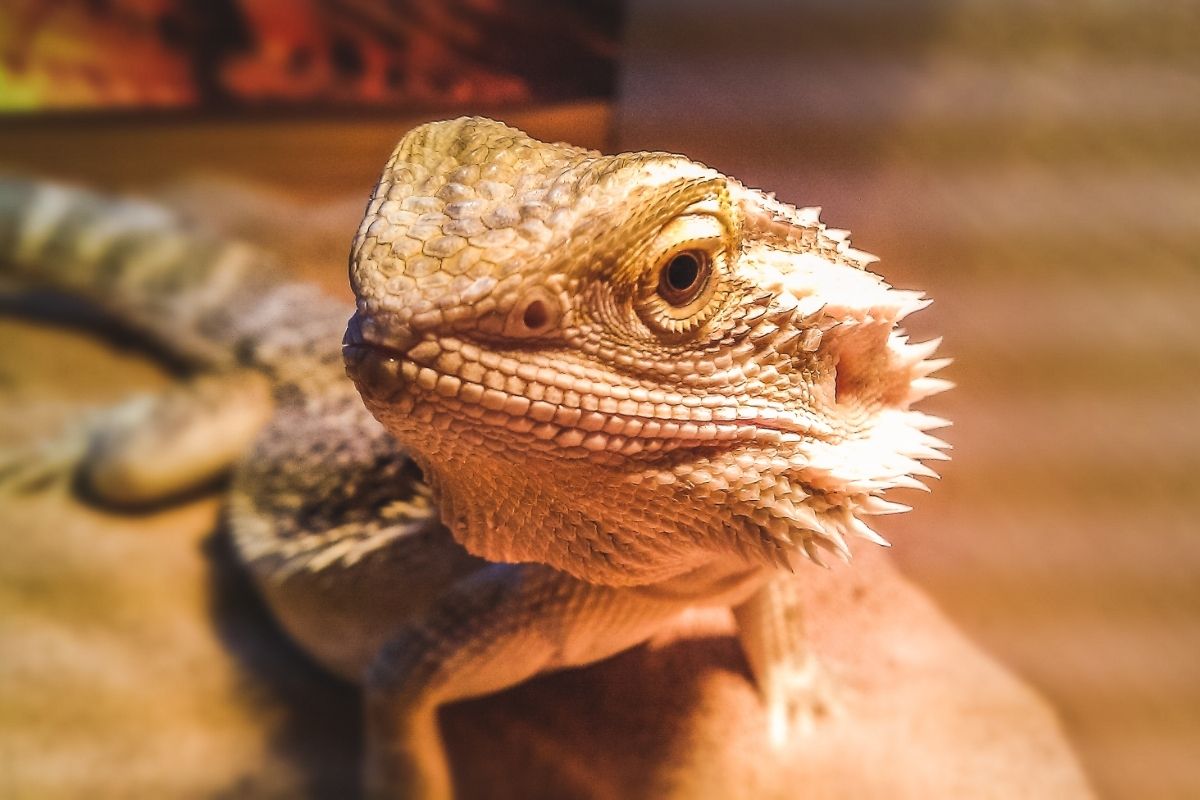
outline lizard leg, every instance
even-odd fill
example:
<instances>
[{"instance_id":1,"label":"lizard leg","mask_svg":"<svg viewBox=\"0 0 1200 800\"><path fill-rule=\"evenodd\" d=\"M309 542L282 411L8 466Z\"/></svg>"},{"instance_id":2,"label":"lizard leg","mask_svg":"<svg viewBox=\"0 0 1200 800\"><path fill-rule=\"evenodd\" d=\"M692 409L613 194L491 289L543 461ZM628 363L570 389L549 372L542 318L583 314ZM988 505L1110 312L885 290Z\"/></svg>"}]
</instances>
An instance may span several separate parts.
<instances>
[{"instance_id":1,"label":"lizard leg","mask_svg":"<svg viewBox=\"0 0 1200 800\"><path fill-rule=\"evenodd\" d=\"M108 506L147 506L203 485L225 472L248 447L271 413L272 403L267 378L253 371L235 371L201 376L156 395L142 395L95 415L50 442L6 455L0 477L9 492L31 491L76 476L87 495Z\"/></svg>"},{"instance_id":2,"label":"lizard leg","mask_svg":"<svg viewBox=\"0 0 1200 800\"><path fill-rule=\"evenodd\" d=\"M364 697L367 751L365 766L368 795L377 798L441 799L452 797L452 784L437 724L437 709L441 704L497 691L549 670L593 662L644 641L685 607L687 603L649 599L634 591L591 585L539 565L491 565L453 585L426 614L399 632L381 651L367 678Z\"/></svg>"},{"instance_id":3,"label":"lizard leg","mask_svg":"<svg viewBox=\"0 0 1200 800\"><path fill-rule=\"evenodd\" d=\"M812 650L805 631L802 599L797 580L792 574L775 575L746 601L734 608L740 641L766 707L770 741L780 747L796 736L811 734L818 720L835 711L828 680Z\"/></svg>"}]
</instances>

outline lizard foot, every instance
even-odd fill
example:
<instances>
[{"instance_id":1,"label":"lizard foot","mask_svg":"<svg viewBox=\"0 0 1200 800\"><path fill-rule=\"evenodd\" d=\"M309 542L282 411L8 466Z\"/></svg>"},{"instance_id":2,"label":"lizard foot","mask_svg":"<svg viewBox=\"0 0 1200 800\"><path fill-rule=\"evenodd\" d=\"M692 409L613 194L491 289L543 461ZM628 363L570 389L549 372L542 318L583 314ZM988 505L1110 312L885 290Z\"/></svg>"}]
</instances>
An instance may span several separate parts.
<instances>
[{"instance_id":1,"label":"lizard foot","mask_svg":"<svg viewBox=\"0 0 1200 800\"><path fill-rule=\"evenodd\" d=\"M836 715L838 711L833 682L814 656L795 663L775 665L761 689L766 711L769 738L772 745L781 748L798 739L812 735L820 723Z\"/></svg>"}]
</instances>

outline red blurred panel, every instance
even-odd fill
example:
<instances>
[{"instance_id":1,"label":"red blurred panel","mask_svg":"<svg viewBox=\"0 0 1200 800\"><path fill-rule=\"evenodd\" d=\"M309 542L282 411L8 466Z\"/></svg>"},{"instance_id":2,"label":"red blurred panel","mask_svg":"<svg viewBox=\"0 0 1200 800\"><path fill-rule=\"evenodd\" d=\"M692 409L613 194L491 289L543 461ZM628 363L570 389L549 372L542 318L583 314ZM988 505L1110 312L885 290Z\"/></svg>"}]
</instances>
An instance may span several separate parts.
<instances>
[{"instance_id":1,"label":"red blurred panel","mask_svg":"<svg viewBox=\"0 0 1200 800\"><path fill-rule=\"evenodd\" d=\"M388 3L354 0L217 0L201 3L185 0L17 0L0 8L0 110L246 107L329 107L450 108L465 105L492 107L610 96L614 83L616 40L621 18L621 0L550 6L531 0L398 0Z\"/></svg>"}]
</instances>

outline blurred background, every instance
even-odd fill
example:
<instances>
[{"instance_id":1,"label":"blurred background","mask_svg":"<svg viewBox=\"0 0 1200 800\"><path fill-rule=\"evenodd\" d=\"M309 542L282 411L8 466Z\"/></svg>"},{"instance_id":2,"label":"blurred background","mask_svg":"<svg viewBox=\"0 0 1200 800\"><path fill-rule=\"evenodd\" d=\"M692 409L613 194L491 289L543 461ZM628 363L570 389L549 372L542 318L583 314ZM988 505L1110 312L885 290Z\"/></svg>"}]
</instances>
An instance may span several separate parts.
<instances>
[{"instance_id":1,"label":"blurred background","mask_svg":"<svg viewBox=\"0 0 1200 800\"><path fill-rule=\"evenodd\" d=\"M100 0L65 2L14 1L0 9L0 167L158 198L211 226L279 250L298 273L343 296L345 254L367 193L395 140L414 123L458 113L494 114L536 136L605 149L678 150L800 205L822 205L829 224L850 229L894 284L926 290L937 302L910 324L918 339L943 334L958 389L929 403L930 411L953 419L954 460L915 513L887 520L895 560L967 636L1050 701L1100 796L1119 798L1200 797L1200 191L1200 3L1009 0L794 0L593 0L589 2L366 0ZM336 763L308 789L334 793L355 767L354 693L321 679L258 620L251 591L227 569L212 531L217 498L200 498L184 506L133 518L57 501L3 502L0 519L0 796L75 796L93 774L119 764L128 783L186 795L220 784L228 796L285 794L295 787L261 767L273 758L322 757ZM8 302L0 319L0 445L11 446L54 432L87 409L169 380L139 352L57 325ZM255 659L274 677L251 685L229 654ZM344 745L330 751L313 727Z\"/></svg>"}]
</instances>

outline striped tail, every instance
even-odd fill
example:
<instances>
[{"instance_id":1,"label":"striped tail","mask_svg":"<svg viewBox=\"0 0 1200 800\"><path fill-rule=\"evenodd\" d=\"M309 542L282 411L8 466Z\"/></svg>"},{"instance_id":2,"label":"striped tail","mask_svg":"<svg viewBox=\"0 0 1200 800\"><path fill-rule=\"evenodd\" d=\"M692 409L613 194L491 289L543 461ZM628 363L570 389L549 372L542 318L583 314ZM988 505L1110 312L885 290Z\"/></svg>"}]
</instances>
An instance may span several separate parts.
<instances>
[{"instance_id":1,"label":"striped tail","mask_svg":"<svg viewBox=\"0 0 1200 800\"><path fill-rule=\"evenodd\" d=\"M45 288L79 296L183 360L198 366L224 367L238 362L269 368L281 360L317 350L323 359L336 355L348 310L310 286L286 281L273 257L248 245L206 234L166 209L146 202L110 197L63 185L0 176L0 276L32 287Z\"/></svg>"}]
</instances>

